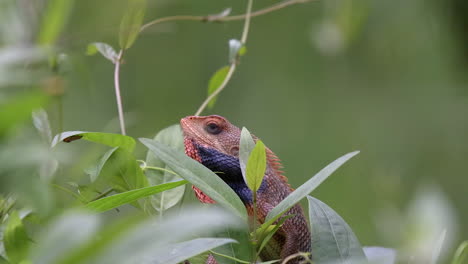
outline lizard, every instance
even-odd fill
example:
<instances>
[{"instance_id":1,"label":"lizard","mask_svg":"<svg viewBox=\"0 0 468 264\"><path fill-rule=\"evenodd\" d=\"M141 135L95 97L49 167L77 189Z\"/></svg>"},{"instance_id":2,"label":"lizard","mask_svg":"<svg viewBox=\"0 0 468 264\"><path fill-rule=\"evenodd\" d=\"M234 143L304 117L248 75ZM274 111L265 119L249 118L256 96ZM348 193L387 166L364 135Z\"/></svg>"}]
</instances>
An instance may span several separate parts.
<instances>
[{"instance_id":1,"label":"lizard","mask_svg":"<svg viewBox=\"0 0 468 264\"><path fill-rule=\"evenodd\" d=\"M239 162L239 147L241 130L223 117L216 115L209 116L189 116L182 118L180 122L184 135L184 143L186 155L199 162L214 172L230 186L240 198L247 210L249 217L253 216L252 192L247 186L243 178ZM300 205L295 205L283 215L293 215L284 222L265 248L260 254L262 260L284 259L293 254L300 252L311 252L311 237L308 225ZM257 194L257 220L260 224L264 223L266 216L275 206L289 195L293 190L287 182L287 178L283 175L282 166L279 159L270 149L266 148L267 161L265 175ZM196 197L203 203L215 203L212 199L196 187L192 186ZM288 263L299 263L302 258L296 258ZM254 141L259 140L253 134Z\"/></svg>"}]
</instances>

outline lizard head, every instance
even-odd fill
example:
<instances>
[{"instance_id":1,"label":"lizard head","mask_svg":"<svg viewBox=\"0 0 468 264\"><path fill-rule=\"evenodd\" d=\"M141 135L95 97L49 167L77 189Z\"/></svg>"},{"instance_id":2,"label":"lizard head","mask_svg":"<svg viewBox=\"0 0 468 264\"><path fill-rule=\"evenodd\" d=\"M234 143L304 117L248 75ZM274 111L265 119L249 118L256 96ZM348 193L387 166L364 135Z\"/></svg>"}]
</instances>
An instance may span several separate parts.
<instances>
[{"instance_id":1,"label":"lizard head","mask_svg":"<svg viewBox=\"0 0 468 264\"><path fill-rule=\"evenodd\" d=\"M207 148L214 149L224 154L237 157L239 152L239 144L241 132L239 128L231 124L229 121L222 117L217 115L212 115L210 116L190 116L183 118L180 122L183 131L187 155L195 159L197 159L193 154L194 149L194 144Z\"/></svg>"}]
</instances>

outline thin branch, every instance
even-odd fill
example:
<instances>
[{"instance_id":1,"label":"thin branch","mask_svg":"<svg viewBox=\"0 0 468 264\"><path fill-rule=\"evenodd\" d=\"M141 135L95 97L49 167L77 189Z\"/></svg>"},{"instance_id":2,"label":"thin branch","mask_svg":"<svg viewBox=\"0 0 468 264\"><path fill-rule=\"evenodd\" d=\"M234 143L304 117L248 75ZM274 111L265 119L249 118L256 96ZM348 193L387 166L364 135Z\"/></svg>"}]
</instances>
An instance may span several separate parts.
<instances>
[{"instance_id":1,"label":"thin branch","mask_svg":"<svg viewBox=\"0 0 468 264\"><path fill-rule=\"evenodd\" d=\"M149 27L156 24L173 21L188 21L211 22L226 22L230 21L243 20L247 18L247 13L243 14L223 17L216 17L208 15L209 16L199 16L181 15L165 17L154 20L147 23L141 27L140 32L144 31ZM317 0L290 0L283 2L264 8L251 13L250 17L255 17L270 13L292 5L315 1Z\"/></svg>"},{"instance_id":2,"label":"thin branch","mask_svg":"<svg viewBox=\"0 0 468 264\"><path fill-rule=\"evenodd\" d=\"M241 43L244 45L245 45L247 38L249 30L250 24L251 15L252 11L253 0L248 0L248 2L246 14L245 20L244 27L241 39Z\"/></svg>"},{"instance_id":3,"label":"thin branch","mask_svg":"<svg viewBox=\"0 0 468 264\"><path fill-rule=\"evenodd\" d=\"M202 104L194 115L197 116L199 116L203 111L211 100L221 92L225 87L231 78L236 68L236 62L233 62L230 66L229 70L223 82L219 87L218 89L213 92L210 96L208 96Z\"/></svg>"},{"instance_id":4,"label":"thin branch","mask_svg":"<svg viewBox=\"0 0 468 264\"><path fill-rule=\"evenodd\" d=\"M123 108L120 90L120 84L119 80L120 70L121 61L123 56L123 50L120 50L120 51L117 58L115 62L114 81L116 98L118 110L119 119L121 131L121 134L126 135L125 126L125 124L123 112Z\"/></svg>"}]
</instances>

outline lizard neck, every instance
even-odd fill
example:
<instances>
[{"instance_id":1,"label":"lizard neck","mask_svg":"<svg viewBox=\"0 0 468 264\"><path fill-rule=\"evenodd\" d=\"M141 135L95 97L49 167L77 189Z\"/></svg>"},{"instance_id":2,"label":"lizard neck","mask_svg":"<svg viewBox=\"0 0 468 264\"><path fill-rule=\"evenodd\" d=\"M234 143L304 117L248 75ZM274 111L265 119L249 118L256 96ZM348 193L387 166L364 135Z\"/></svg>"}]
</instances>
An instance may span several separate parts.
<instances>
[{"instance_id":1,"label":"lizard neck","mask_svg":"<svg viewBox=\"0 0 468 264\"><path fill-rule=\"evenodd\" d=\"M238 158L230 155L225 154L215 149L211 148L207 148L200 145L196 145L197 149L198 157L200 158L200 162L215 173L232 188L241 199L244 204L252 204L252 193L246 184L242 175ZM267 185L265 181L263 181L258 192L260 193L264 191Z\"/></svg>"}]
</instances>

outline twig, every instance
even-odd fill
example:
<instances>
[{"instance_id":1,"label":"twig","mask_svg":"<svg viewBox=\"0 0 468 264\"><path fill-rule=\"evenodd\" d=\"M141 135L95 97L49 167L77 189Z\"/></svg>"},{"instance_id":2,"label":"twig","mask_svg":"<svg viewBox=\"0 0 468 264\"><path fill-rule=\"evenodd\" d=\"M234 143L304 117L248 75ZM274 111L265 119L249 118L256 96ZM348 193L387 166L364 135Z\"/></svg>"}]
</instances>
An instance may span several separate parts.
<instances>
[{"instance_id":1,"label":"twig","mask_svg":"<svg viewBox=\"0 0 468 264\"><path fill-rule=\"evenodd\" d=\"M115 62L114 81L116 98L118 110L120 126L121 130L121 134L126 135L125 126L125 124L123 112L123 108L120 91L120 87L119 78L121 61L123 56L123 50L120 50L120 51Z\"/></svg>"},{"instance_id":2,"label":"twig","mask_svg":"<svg viewBox=\"0 0 468 264\"><path fill-rule=\"evenodd\" d=\"M237 15L222 17L218 17L214 18L211 16L201 16L181 15L165 17L153 20L145 24L141 27L140 32L144 31L149 27L156 24L173 21L191 21L208 22L206 21L213 22L224 22L240 20L246 19L247 13L245 14ZM250 17L255 17L263 15L292 5L315 1L317 0L289 0L284 2L273 5L256 11L251 13Z\"/></svg>"},{"instance_id":3,"label":"twig","mask_svg":"<svg viewBox=\"0 0 468 264\"><path fill-rule=\"evenodd\" d=\"M109 189L103 193L100 194L94 198L90 201L88 202L92 202L100 199L107 196L108 195L114 191L114 190L115 189L111 188Z\"/></svg>"}]
</instances>

